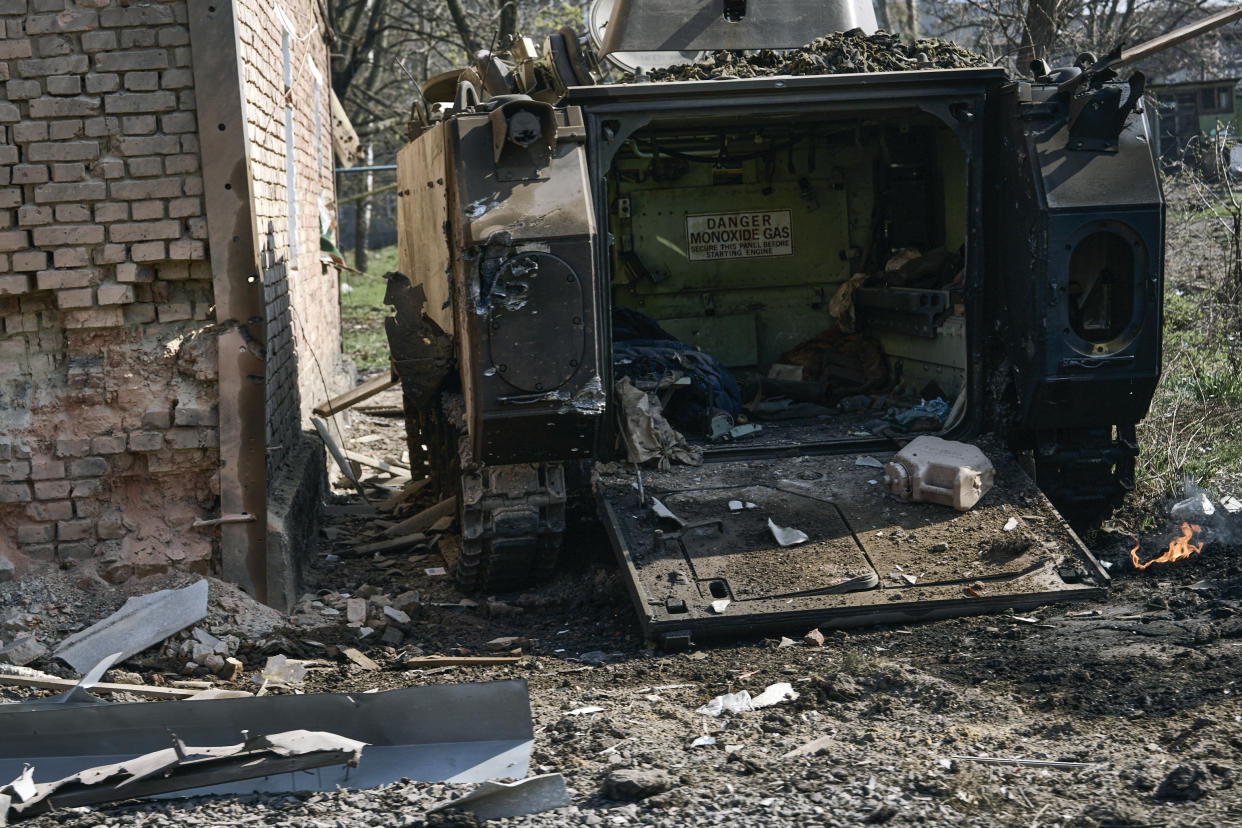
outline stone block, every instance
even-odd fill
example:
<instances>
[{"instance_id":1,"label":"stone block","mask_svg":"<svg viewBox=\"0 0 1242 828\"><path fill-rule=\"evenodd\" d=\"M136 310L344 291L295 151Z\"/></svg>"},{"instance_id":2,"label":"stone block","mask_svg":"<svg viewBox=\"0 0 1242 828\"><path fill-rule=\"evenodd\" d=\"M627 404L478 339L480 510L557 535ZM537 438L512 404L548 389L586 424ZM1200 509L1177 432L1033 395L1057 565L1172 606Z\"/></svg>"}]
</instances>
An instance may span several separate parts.
<instances>
[{"instance_id":1,"label":"stone block","mask_svg":"<svg viewBox=\"0 0 1242 828\"><path fill-rule=\"evenodd\" d=\"M77 269L55 269L39 271L36 276L38 289L63 291L69 289L75 289L88 288L99 283L101 274L100 270L93 268L79 268Z\"/></svg>"},{"instance_id":2,"label":"stone block","mask_svg":"<svg viewBox=\"0 0 1242 828\"><path fill-rule=\"evenodd\" d=\"M102 457L87 457L79 459L71 460L68 465L68 475L73 478L98 477L107 474L110 468L106 459Z\"/></svg>"},{"instance_id":3,"label":"stone block","mask_svg":"<svg viewBox=\"0 0 1242 828\"><path fill-rule=\"evenodd\" d=\"M173 92L166 90L141 93L135 92L118 92L108 96L104 101L104 111L109 114L150 113L166 112L177 109L177 101L176 96Z\"/></svg>"},{"instance_id":4,"label":"stone block","mask_svg":"<svg viewBox=\"0 0 1242 828\"><path fill-rule=\"evenodd\" d=\"M51 542L55 536L55 525L50 523L42 524L29 523L18 525L18 542L23 545Z\"/></svg>"},{"instance_id":5,"label":"stone block","mask_svg":"<svg viewBox=\"0 0 1242 828\"><path fill-rule=\"evenodd\" d=\"M164 443L164 436L162 432L156 431L136 431L129 434L129 447L130 451L139 452L150 452L162 450Z\"/></svg>"},{"instance_id":6,"label":"stone block","mask_svg":"<svg viewBox=\"0 0 1242 828\"><path fill-rule=\"evenodd\" d=\"M11 259L12 270L22 272L31 272L47 268L47 252L40 250L27 250L13 253Z\"/></svg>"},{"instance_id":7,"label":"stone block","mask_svg":"<svg viewBox=\"0 0 1242 828\"><path fill-rule=\"evenodd\" d=\"M66 313L64 320L64 327L77 329L86 328L121 327L124 323L124 316L119 308L94 308L87 310L73 310Z\"/></svg>"},{"instance_id":8,"label":"stone block","mask_svg":"<svg viewBox=\"0 0 1242 828\"><path fill-rule=\"evenodd\" d=\"M105 232L103 226L85 225L68 225L64 226L45 226L35 227L31 232L35 246L49 248L67 245L94 245L103 243Z\"/></svg>"},{"instance_id":9,"label":"stone block","mask_svg":"<svg viewBox=\"0 0 1242 828\"><path fill-rule=\"evenodd\" d=\"M151 241L132 244L130 252L131 258L136 262L151 262L163 260L167 258L165 243L164 241Z\"/></svg>"},{"instance_id":10,"label":"stone block","mask_svg":"<svg viewBox=\"0 0 1242 828\"><path fill-rule=\"evenodd\" d=\"M0 275L0 296L11 295L18 295L26 293L30 291L30 277L24 274L8 274L6 275Z\"/></svg>"},{"instance_id":11,"label":"stone block","mask_svg":"<svg viewBox=\"0 0 1242 828\"><path fill-rule=\"evenodd\" d=\"M90 442L89 451L97 455L112 455L122 453L126 450L126 438L122 435L101 435L91 438Z\"/></svg>"},{"instance_id":12,"label":"stone block","mask_svg":"<svg viewBox=\"0 0 1242 828\"><path fill-rule=\"evenodd\" d=\"M0 483L0 504L29 503L32 499L31 488L29 484L23 482L17 483L10 482L8 483Z\"/></svg>"},{"instance_id":13,"label":"stone block","mask_svg":"<svg viewBox=\"0 0 1242 828\"><path fill-rule=\"evenodd\" d=\"M56 501L39 501L29 502L26 507L26 514L33 520L42 522L66 520L72 519L74 515L72 502L68 500L60 500Z\"/></svg>"},{"instance_id":14,"label":"stone block","mask_svg":"<svg viewBox=\"0 0 1242 828\"><path fill-rule=\"evenodd\" d=\"M34 493L36 500L61 500L70 496L72 485L71 481L65 480L51 480L47 481L38 481L33 484Z\"/></svg>"},{"instance_id":15,"label":"stone block","mask_svg":"<svg viewBox=\"0 0 1242 828\"><path fill-rule=\"evenodd\" d=\"M57 307L62 309L89 308L94 304L94 292L92 288L86 287L57 291L56 296Z\"/></svg>"},{"instance_id":16,"label":"stone block","mask_svg":"<svg viewBox=\"0 0 1242 828\"><path fill-rule=\"evenodd\" d=\"M46 78L47 92L52 95L71 96L80 94L82 90L82 81L80 76L76 75L59 75Z\"/></svg>"},{"instance_id":17,"label":"stone block","mask_svg":"<svg viewBox=\"0 0 1242 828\"><path fill-rule=\"evenodd\" d=\"M73 458L86 456L90 451L91 440L88 438L63 438L56 441L55 451L57 458Z\"/></svg>"},{"instance_id":18,"label":"stone block","mask_svg":"<svg viewBox=\"0 0 1242 828\"><path fill-rule=\"evenodd\" d=\"M105 285L99 287L97 291L97 300L100 305L122 305L134 302L134 289L132 285L125 284Z\"/></svg>"}]
</instances>

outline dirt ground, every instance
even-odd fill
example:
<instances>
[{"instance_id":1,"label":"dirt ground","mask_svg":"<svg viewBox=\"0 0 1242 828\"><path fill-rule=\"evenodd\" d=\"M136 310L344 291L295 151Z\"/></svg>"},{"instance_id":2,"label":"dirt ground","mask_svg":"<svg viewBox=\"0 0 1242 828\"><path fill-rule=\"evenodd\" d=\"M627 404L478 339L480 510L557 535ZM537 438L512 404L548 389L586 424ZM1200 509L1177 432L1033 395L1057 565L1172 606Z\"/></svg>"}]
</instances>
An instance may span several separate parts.
<instances>
[{"instance_id":1,"label":"dirt ground","mask_svg":"<svg viewBox=\"0 0 1242 828\"><path fill-rule=\"evenodd\" d=\"M1105 600L905 626L826 631L823 647L772 637L711 641L684 653L664 654L646 643L599 525L587 519L571 527L557 578L522 594L465 597L444 576L426 573L444 563L431 548L351 557L349 552L379 525L339 507L331 512L310 577L317 591L305 597L295 627L239 653L252 673L276 648L292 657L327 659L329 666L311 671L306 691L351 691L516 678L528 681L536 731L531 773L560 772L568 778L573 806L491 825L745 825L1210 826L1242 825L1242 701L1242 547L1209 533L1203 553L1183 562L1135 570L1125 534L1101 532L1087 542L1111 566L1114 582ZM245 825L305 826L471 824L469 818L424 817L427 808L472 787L408 782L368 791L170 801L58 813L27 825ZM344 596L397 596L411 619L384 643L378 630L361 641L333 612ZM501 667L405 669L406 659L424 654L488 654L487 641L517 636L522 661ZM361 416L343 433L351 448L399 461L404 429L400 418ZM754 695L776 682L790 682L799 698L762 710L715 718L694 711L719 694L746 689ZM618 802L603 795L604 779L621 768L651 771L653 796ZM368 672L340 656L338 644L365 651L382 669ZM1070 766L983 762L981 758L1053 761ZM1144 551L1168 541L1168 533L1144 539ZM714 744L691 746L701 736L713 736ZM587 705L603 711L571 715Z\"/></svg>"}]
</instances>

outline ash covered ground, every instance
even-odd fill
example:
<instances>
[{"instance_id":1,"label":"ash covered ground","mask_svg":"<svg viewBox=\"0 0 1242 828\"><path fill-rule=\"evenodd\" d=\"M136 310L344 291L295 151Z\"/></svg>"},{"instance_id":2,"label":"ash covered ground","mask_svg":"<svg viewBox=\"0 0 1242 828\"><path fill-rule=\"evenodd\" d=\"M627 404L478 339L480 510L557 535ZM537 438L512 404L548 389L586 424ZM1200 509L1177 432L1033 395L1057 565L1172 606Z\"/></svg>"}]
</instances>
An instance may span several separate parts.
<instances>
[{"instance_id":1,"label":"ash covered ground","mask_svg":"<svg viewBox=\"0 0 1242 828\"><path fill-rule=\"evenodd\" d=\"M1206 534L1204 552L1187 560L1137 571L1128 563L1131 540L1123 533L1100 533L1087 542L1116 575L1106 600L1052 605L1030 612L824 633L823 647L808 646L794 630L789 643L758 637L709 642L685 653L665 654L646 645L605 538L590 520L573 526L566 541L563 571L550 582L520 594L466 597L428 569L444 565L431 549L349 558L350 545L376 530L372 518L330 515L311 576L314 586L291 623L259 625L237 650L248 676L220 686L255 689L248 677L273 653L325 660L310 672L306 692L339 692L515 678L528 680L536 731L531 773L561 772L568 780L574 803L570 808L488 824L543 826L819 825L1028 826L1224 826L1242 823L1242 701L1242 546L1219 532ZM276 826L469 825L469 816L425 815L428 808L474 787L408 782L371 790L178 800L62 812L23 823L32 826L272 825ZM755 694L775 682L790 682L799 698L762 710L713 719L693 712L716 695L746 689ZM489 654L488 641L511 636L523 659L509 666L408 669L405 662L421 655ZM346 437L376 455L399 458L404 440L400 418L360 417ZM613 799L603 794L608 777L623 768L640 771L648 796ZM360 641L345 621L345 595L367 597L375 632ZM147 681L178 679L167 656L149 656L124 666ZM956 758L985 756L1085 763L1085 767L1023 767ZM224 635L245 614L236 602L212 611L213 628ZM356 646L381 666L365 671L339 654L343 646ZM1144 540L1144 559L1173 536L1171 525ZM410 622L383 621L382 604L398 603ZM715 737L712 745L691 746L701 736ZM588 705L602 712L570 715ZM5 689L10 699L30 692Z\"/></svg>"}]
</instances>

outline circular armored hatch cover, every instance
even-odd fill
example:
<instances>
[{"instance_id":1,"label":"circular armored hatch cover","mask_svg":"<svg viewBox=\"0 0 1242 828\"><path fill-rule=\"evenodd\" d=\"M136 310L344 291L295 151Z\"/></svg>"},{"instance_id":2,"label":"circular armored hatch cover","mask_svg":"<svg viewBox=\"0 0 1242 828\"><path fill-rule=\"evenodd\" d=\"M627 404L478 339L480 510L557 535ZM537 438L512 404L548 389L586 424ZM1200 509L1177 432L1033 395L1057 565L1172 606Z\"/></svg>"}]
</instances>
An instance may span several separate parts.
<instances>
[{"instance_id":1,"label":"circular armored hatch cover","mask_svg":"<svg viewBox=\"0 0 1242 828\"><path fill-rule=\"evenodd\" d=\"M505 261L498 270L488 297L490 308L490 353L496 373L514 388L531 393L550 392L560 387L577 371L585 349L585 332L582 288L577 273L563 260L547 252L520 253Z\"/></svg>"}]
</instances>

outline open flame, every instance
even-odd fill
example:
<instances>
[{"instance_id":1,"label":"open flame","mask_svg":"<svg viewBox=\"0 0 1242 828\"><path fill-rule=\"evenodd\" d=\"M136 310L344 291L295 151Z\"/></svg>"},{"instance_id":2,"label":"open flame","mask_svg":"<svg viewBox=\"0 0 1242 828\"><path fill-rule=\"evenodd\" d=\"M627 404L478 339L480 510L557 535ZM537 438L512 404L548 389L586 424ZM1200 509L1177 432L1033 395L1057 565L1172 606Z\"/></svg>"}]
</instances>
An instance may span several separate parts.
<instances>
[{"instance_id":1,"label":"open flame","mask_svg":"<svg viewBox=\"0 0 1242 828\"><path fill-rule=\"evenodd\" d=\"M1138 556L1139 546L1136 538L1136 544L1131 551L1131 557L1135 568L1142 570L1155 563L1169 563L1184 559L1202 551L1204 542L1192 543L1193 538L1201 531L1201 526L1183 522L1181 526L1182 536L1170 542L1167 550L1160 556L1146 563L1140 563Z\"/></svg>"}]
</instances>

